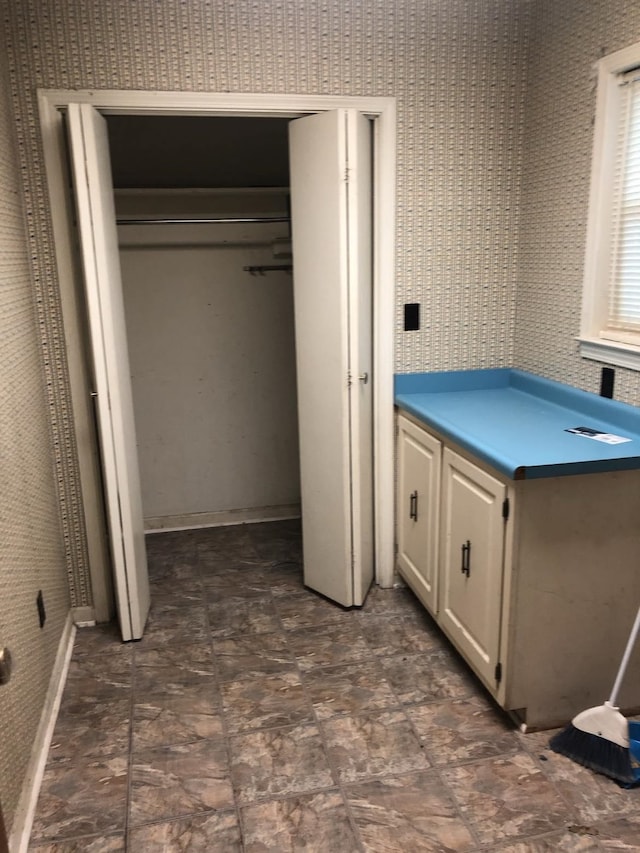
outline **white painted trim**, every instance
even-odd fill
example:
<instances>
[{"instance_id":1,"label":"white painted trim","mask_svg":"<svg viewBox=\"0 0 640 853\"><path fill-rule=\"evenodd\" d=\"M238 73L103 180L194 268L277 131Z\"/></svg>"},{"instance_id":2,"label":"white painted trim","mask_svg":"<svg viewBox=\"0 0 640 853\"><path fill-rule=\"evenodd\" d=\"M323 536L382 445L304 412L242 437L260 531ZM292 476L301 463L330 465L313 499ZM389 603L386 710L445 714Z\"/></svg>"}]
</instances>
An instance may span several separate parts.
<instances>
[{"instance_id":1,"label":"white painted trim","mask_svg":"<svg viewBox=\"0 0 640 853\"><path fill-rule=\"evenodd\" d=\"M166 92L135 90L58 90L40 89L38 94L54 108L64 108L70 103L90 103L94 108L108 114L185 115L291 117L341 108L358 110L369 116L381 115L391 108L395 109L395 98L385 97L285 94Z\"/></svg>"},{"instance_id":2,"label":"white painted trim","mask_svg":"<svg viewBox=\"0 0 640 853\"><path fill-rule=\"evenodd\" d=\"M374 376L373 399L374 421L374 506L376 581L381 587L393 587L395 570L394 533L395 482L394 477L394 323L395 313L396 169L396 99L386 99L387 103L374 125L374 220L373 225L374 267L374 336Z\"/></svg>"},{"instance_id":3,"label":"white painted trim","mask_svg":"<svg viewBox=\"0 0 640 853\"><path fill-rule=\"evenodd\" d=\"M79 470L93 604L98 621L109 621L114 613L113 589L103 499L103 487L98 455L94 403L90 393L94 388L87 356L86 328L82 325L85 311L79 272L75 263L76 247L74 229L73 201L69 189L64 128L61 114L44 99L39 97L40 124L44 147L45 170L50 199L53 203L52 222L61 301L79 466Z\"/></svg>"},{"instance_id":4,"label":"white painted trim","mask_svg":"<svg viewBox=\"0 0 640 853\"><path fill-rule=\"evenodd\" d=\"M98 90L38 90L46 170L59 169L64 159L61 138L50 130L52 114L72 103L89 103L104 113L150 115L193 115L291 117L341 108L357 110L376 120L374 126L374 318L374 487L376 580L383 587L393 586L394 576L393 367L393 329L395 310L396 136L396 102L394 97L364 97L286 94L210 93ZM51 211L55 233L71 233L72 226L61 182L49 180ZM61 272L70 272L67 265Z\"/></svg>"},{"instance_id":5,"label":"white painted trim","mask_svg":"<svg viewBox=\"0 0 640 853\"><path fill-rule=\"evenodd\" d=\"M582 357L604 363L640 371L640 348L632 345L600 339L580 337L579 342L579 352Z\"/></svg>"},{"instance_id":6,"label":"white painted trim","mask_svg":"<svg viewBox=\"0 0 640 853\"><path fill-rule=\"evenodd\" d=\"M291 505L256 507L257 508L230 510L204 513L196 513L145 518L145 534L233 525L249 523L257 523L300 518L301 514L300 503Z\"/></svg>"},{"instance_id":7,"label":"white painted trim","mask_svg":"<svg viewBox=\"0 0 640 853\"><path fill-rule=\"evenodd\" d=\"M622 73L635 67L639 63L640 45L640 41L606 56L599 60L598 64L606 73L611 74Z\"/></svg>"},{"instance_id":8,"label":"white painted trim","mask_svg":"<svg viewBox=\"0 0 640 853\"><path fill-rule=\"evenodd\" d=\"M611 213L620 101L620 95L617 76L640 63L640 42L601 59L597 64L597 96L591 168L590 189L584 269L580 337L580 353L583 357L640 370L640 360L631 356L631 352L624 344L611 341L602 345L598 339L608 322L608 288L611 251Z\"/></svg>"},{"instance_id":9,"label":"white painted trim","mask_svg":"<svg viewBox=\"0 0 640 853\"><path fill-rule=\"evenodd\" d=\"M70 611L67 617L60 640L45 700L24 781L13 824L9 837L9 853L26 853L28 846L37 803L50 745L56 722L71 657L76 631Z\"/></svg>"},{"instance_id":10,"label":"white painted trim","mask_svg":"<svg viewBox=\"0 0 640 853\"><path fill-rule=\"evenodd\" d=\"M72 607L71 613L74 624L78 627L87 627L94 626L97 620L94 608L89 606Z\"/></svg>"}]
</instances>

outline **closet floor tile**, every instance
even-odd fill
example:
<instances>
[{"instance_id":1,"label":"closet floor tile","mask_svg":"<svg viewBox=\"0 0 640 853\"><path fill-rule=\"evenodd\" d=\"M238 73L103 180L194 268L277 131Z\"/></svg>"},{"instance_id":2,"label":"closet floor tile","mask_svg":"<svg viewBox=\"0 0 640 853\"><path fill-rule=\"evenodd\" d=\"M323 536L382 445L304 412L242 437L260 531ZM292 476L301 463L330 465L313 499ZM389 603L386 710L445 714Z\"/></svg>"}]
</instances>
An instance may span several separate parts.
<instances>
[{"instance_id":1,"label":"closet floor tile","mask_svg":"<svg viewBox=\"0 0 640 853\"><path fill-rule=\"evenodd\" d=\"M637 790L626 790L548 750L549 732L522 735L498 709L407 588L371 590L363 608L343 609L304 588L300 557L300 520L154 534L147 537L152 610L143 642L122 644L116 625L78 630L38 802L29 849L46 853L153 853L163 851L202 853L408 853L606 853L621 850L640 853L640 801Z\"/></svg>"},{"instance_id":2,"label":"closet floor tile","mask_svg":"<svg viewBox=\"0 0 640 853\"><path fill-rule=\"evenodd\" d=\"M37 851L37 853L125 853L126 846L124 833L115 835L101 836L79 837L58 842L29 843L28 851Z\"/></svg>"},{"instance_id":3,"label":"closet floor tile","mask_svg":"<svg viewBox=\"0 0 640 853\"><path fill-rule=\"evenodd\" d=\"M442 641L436 630L426 616L417 615L413 613L407 614L399 614L387 616L375 614L358 614L359 627L368 643L370 649L376 656L390 656L408 652L419 653L428 652L441 647Z\"/></svg>"},{"instance_id":4,"label":"closet floor tile","mask_svg":"<svg viewBox=\"0 0 640 853\"><path fill-rule=\"evenodd\" d=\"M400 701L407 704L423 703L432 701L457 699L477 694L480 689L470 672L448 650L437 648L420 654L406 653L389 657L380 657L380 663L386 678Z\"/></svg>"},{"instance_id":5,"label":"closet floor tile","mask_svg":"<svg viewBox=\"0 0 640 853\"><path fill-rule=\"evenodd\" d=\"M268 728L279 727L313 721L313 709L299 676L296 672L286 672L282 674L222 683L221 688L223 709L228 732L235 733L260 728Z\"/></svg>"},{"instance_id":6,"label":"closet floor tile","mask_svg":"<svg viewBox=\"0 0 640 853\"><path fill-rule=\"evenodd\" d=\"M296 662L288 647L287 639L282 632L273 634L259 634L247 636L238 636L226 639L214 639L213 646L216 668L220 681L231 681L246 678L262 677L275 674L296 671Z\"/></svg>"},{"instance_id":7,"label":"closet floor tile","mask_svg":"<svg viewBox=\"0 0 640 853\"><path fill-rule=\"evenodd\" d=\"M398 704L378 662L374 660L328 668L308 670L303 677L303 682L312 702L318 720L325 720L338 715L360 713L392 707Z\"/></svg>"},{"instance_id":8,"label":"closet floor tile","mask_svg":"<svg viewBox=\"0 0 640 853\"><path fill-rule=\"evenodd\" d=\"M476 847L475 839L460 814L456 804L436 773L428 770L423 772L385 778L346 787L346 796L366 850L374 852L379 850L418 851L453 851L464 853Z\"/></svg>"},{"instance_id":9,"label":"closet floor tile","mask_svg":"<svg viewBox=\"0 0 640 853\"><path fill-rule=\"evenodd\" d=\"M529 755L523 752L504 758L494 758L443 770L442 777L451 790L463 815L470 823L481 844L493 844L520 836L526 837L561 829L573 818L573 812L563 801L554 785L544 774Z\"/></svg>"},{"instance_id":10,"label":"closet floor tile","mask_svg":"<svg viewBox=\"0 0 640 853\"><path fill-rule=\"evenodd\" d=\"M287 635L289 644L301 670L309 670L314 668L351 663L371 658L371 652L356 620L348 619L340 623L292 630Z\"/></svg>"},{"instance_id":11,"label":"closet floor tile","mask_svg":"<svg viewBox=\"0 0 640 853\"><path fill-rule=\"evenodd\" d=\"M284 627L288 630L292 630L300 628L341 623L354 617L353 612L325 599L308 592L301 591L297 594L283 595L276 597L276 606Z\"/></svg>"},{"instance_id":12,"label":"closet floor tile","mask_svg":"<svg viewBox=\"0 0 640 853\"><path fill-rule=\"evenodd\" d=\"M357 853L360 847L351 827L343 799L339 792L330 791L266 802L244 807L241 812L244 831L245 853L280 853L284 851L303 850L307 853L328 853L332 851L343 853Z\"/></svg>"},{"instance_id":13,"label":"closet floor tile","mask_svg":"<svg viewBox=\"0 0 640 853\"><path fill-rule=\"evenodd\" d=\"M230 637L238 635L265 633L274 633L280 630L280 624L271 595L261 595L248 598L238 596L228 597L223 600L209 605L208 612L211 635L213 638Z\"/></svg>"},{"instance_id":14,"label":"closet floor tile","mask_svg":"<svg viewBox=\"0 0 640 853\"><path fill-rule=\"evenodd\" d=\"M184 816L213 809L220 810L233 808L234 800L228 772L227 751L221 738L135 752L132 758L130 820L132 826L166 818Z\"/></svg>"},{"instance_id":15,"label":"closet floor tile","mask_svg":"<svg viewBox=\"0 0 640 853\"><path fill-rule=\"evenodd\" d=\"M128 762L126 756L118 756L103 761L83 762L81 769L75 765L50 765L45 771L38 799L36 817L32 831L32 841L47 839L56 840L83 835L104 834L125 828L128 787Z\"/></svg>"},{"instance_id":16,"label":"closet floor tile","mask_svg":"<svg viewBox=\"0 0 640 853\"><path fill-rule=\"evenodd\" d=\"M399 711L384 711L365 715L338 717L325 721L322 725L332 763L336 767L340 781L346 783L383 776L425 769L430 766L427 756L404 713Z\"/></svg>"},{"instance_id":17,"label":"closet floor tile","mask_svg":"<svg viewBox=\"0 0 640 853\"><path fill-rule=\"evenodd\" d=\"M438 765L447 765L492 757L517 752L521 748L515 732L508 720L483 697L477 696L447 702L441 701L431 704L408 707L407 713L434 763Z\"/></svg>"},{"instance_id":18,"label":"closet floor tile","mask_svg":"<svg viewBox=\"0 0 640 853\"><path fill-rule=\"evenodd\" d=\"M131 701L129 697L121 699L110 699L93 702L70 702L67 698L62 702L49 750L49 764L78 764L85 761L102 760L110 756L126 754L129 748L131 709Z\"/></svg>"},{"instance_id":19,"label":"closet floor tile","mask_svg":"<svg viewBox=\"0 0 640 853\"><path fill-rule=\"evenodd\" d=\"M133 710L132 749L136 751L151 747L190 742L218 737L223 734L223 728L217 684L206 683L186 684L173 693L164 692L144 693L137 698Z\"/></svg>"},{"instance_id":20,"label":"closet floor tile","mask_svg":"<svg viewBox=\"0 0 640 853\"><path fill-rule=\"evenodd\" d=\"M333 787L334 782L321 736L316 726L311 723L280 729L265 729L231 737L229 742L231 758L231 773L238 803L244 806L259 799L272 798L282 795L310 793L317 789Z\"/></svg>"},{"instance_id":21,"label":"closet floor tile","mask_svg":"<svg viewBox=\"0 0 640 853\"><path fill-rule=\"evenodd\" d=\"M131 829L129 833L129 850L153 853L163 851L184 851L190 853L242 853L242 847L240 829L235 811L221 811L150 824Z\"/></svg>"},{"instance_id":22,"label":"closet floor tile","mask_svg":"<svg viewBox=\"0 0 640 853\"><path fill-rule=\"evenodd\" d=\"M206 610L204 606L193 606L184 608L170 609L152 609L146 625L143 638L139 642L140 648L149 648L168 645L173 646L204 641L209 638Z\"/></svg>"}]
</instances>

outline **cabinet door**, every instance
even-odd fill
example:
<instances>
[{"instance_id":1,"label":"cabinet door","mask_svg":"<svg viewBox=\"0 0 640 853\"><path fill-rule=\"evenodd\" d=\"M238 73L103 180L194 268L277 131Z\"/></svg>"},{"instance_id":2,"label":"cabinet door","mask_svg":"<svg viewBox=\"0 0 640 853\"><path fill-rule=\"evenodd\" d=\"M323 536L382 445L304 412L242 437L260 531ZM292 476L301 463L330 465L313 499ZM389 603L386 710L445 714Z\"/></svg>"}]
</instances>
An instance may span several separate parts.
<instances>
[{"instance_id":1,"label":"cabinet door","mask_svg":"<svg viewBox=\"0 0 640 853\"><path fill-rule=\"evenodd\" d=\"M437 569L439 502L441 462L441 443L425 431L399 415L398 422L398 501L397 505L398 555L398 568L405 579L426 607L435 615L437 610Z\"/></svg>"},{"instance_id":2,"label":"cabinet door","mask_svg":"<svg viewBox=\"0 0 640 853\"><path fill-rule=\"evenodd\" d=\"M439 623L479 675L489 687L496 688L495 668L498 661L502 604L502 591L505 524L503 516L503 505L507 487L482 469L445 447L443 455L443 472L439 609Z\"/></svg>"}]
</instances>

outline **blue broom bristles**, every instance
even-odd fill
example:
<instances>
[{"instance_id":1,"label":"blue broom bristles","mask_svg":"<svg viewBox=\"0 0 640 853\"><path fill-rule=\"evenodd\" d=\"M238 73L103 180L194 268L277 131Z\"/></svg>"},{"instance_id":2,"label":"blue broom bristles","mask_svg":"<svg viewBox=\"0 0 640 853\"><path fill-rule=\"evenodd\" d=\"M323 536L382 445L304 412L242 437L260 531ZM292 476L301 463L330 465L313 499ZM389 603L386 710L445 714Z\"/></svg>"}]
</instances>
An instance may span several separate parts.
<instances>
[{"instance_id":1,"label":"blue broom bristles","mask_svg":"<svg viewBox=\"0 0 640 853\"><path fill-rule=\"evenodd\" d=\"M575 762L594 771L607 776L625 786L630 786L638 783L638 773L634 766L629 749L619 745L601 736L583 731L571 724L567 728L553 736L550 740L549 745L552 750L571 759Z\"/></svg>"}]
</instances>

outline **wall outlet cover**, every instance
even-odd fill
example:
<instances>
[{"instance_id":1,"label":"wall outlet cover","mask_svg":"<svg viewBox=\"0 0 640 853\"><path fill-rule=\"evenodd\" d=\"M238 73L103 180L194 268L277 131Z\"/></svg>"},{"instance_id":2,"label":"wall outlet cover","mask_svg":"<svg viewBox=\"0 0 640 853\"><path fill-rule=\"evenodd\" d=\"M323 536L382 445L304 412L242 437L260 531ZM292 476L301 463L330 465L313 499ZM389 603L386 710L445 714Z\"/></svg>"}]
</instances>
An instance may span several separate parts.
<instances>
[{"instance_id":1,"label":"wall outlet cover","mask_svg":"<svg viewBox=\"0 0 640 853\"><path fill-rule=\"evenodd\" d=\"M420 303L406 303L404 306L404 331L416 331L420 329Z\"/></svg>"}]
</instances>

